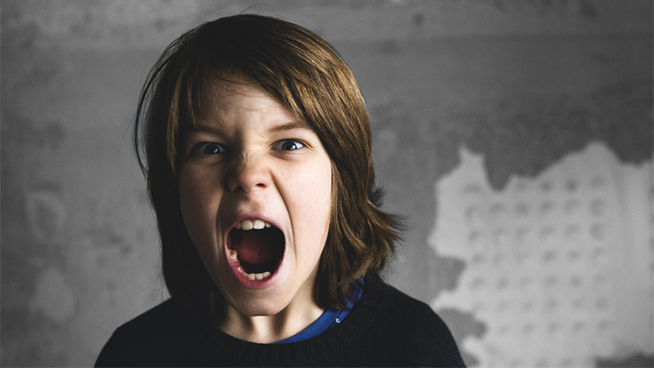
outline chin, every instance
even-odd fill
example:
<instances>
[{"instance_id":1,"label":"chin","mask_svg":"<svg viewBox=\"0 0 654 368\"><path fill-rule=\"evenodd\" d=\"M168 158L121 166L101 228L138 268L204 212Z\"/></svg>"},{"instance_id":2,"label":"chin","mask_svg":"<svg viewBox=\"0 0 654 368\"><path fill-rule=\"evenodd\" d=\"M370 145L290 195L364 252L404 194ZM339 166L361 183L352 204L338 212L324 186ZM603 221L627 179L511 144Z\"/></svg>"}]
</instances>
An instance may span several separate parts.
<instances>
[{"instance_id":1,"label":"chin","mask_svg":"<svg viewBox=\"0 0 654 368\"><path fill-rule=\"evenodd\" d=\"M286 307L289 303L280 303L279 300L268 300L261 298L257 298L250 301L246 300L245 303L237 302L233 307L238 310L240 314L250 317L263 316L273 316L278 314L282 312Z\"/></svg>"}]
</instances>

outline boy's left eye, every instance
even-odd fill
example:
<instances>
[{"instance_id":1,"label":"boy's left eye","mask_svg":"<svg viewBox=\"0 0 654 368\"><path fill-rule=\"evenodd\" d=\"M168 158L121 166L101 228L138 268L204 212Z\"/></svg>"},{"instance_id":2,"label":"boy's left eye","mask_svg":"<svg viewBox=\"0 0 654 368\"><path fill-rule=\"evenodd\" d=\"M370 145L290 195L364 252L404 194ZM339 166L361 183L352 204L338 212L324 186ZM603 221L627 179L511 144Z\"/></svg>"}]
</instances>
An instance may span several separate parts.
<instances>
[{"instance_id":1,"label":"boy's left eye","mask_svg":"<svg viewBox=\"0 0 654 368\"><path fill-rule=\"evenodd\" d=\"M296 140L284 140L277 142L273 147L274 149L279 150L286 150L288 151L293 150L297 150L304 147L304 144Z\"/></svg>"},{"instance_id":2,"label":"boy's left eye","mask_svg":"<svg viewBox=\"0 0 654 368\"><path fill-rule=\"evenodd\" d=\"M208 155L224 154L226 152L226 148L222 145L217 143L199 143L193 147L193 151L197 153Z\"/></svg>"}]
</instances>

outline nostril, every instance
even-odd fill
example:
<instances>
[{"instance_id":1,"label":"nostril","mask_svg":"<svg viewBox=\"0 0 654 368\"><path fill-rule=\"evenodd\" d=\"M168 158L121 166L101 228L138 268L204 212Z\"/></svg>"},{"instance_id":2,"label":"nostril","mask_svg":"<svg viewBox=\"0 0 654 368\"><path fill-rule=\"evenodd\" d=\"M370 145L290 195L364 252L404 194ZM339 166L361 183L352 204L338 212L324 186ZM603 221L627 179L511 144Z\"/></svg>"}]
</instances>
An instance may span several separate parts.
<instances>
[{"instance_id":1,"label":"nostril","mask_svg":"<svg viewBox=\"0 0 654 368\"><path fill-rule=\"evenodd\" d=\"M227 188L232 191L243 191L248 192L254 189L262 189L267 187L271 181L271 175L267 168L260 163L245 162L232 168L227 176Z\"/></svg>"},{"instance_id":2,"label":"nostril","mask_svg":"<svg viewBox=\"0 0 654 368\"><path fill-rule=\"evenodd\" d=\"M239 185L231 186L230 184L229 188L230 190L236 192L240 191L249 192L253 189L257 188L259 189L263 189L267 187L268 185L264 183L257 183L253 185Z\"/></svg>"}]
</instances>

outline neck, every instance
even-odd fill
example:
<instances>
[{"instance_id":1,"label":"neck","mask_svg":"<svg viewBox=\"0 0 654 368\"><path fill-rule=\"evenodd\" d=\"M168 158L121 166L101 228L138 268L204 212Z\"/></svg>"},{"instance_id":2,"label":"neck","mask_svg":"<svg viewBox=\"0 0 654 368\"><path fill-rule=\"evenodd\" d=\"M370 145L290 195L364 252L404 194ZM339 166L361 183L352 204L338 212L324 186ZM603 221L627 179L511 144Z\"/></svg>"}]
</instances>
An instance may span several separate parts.
<instances>
[{"instance_id":1,"label":"neck","mask_svg":"<svg viewBox=\"0 0 654 368\"><path fill-rule=\"evenodd\" d=\"M243 314L225 302L225 316L219 324L219 328L224 332L239 339L256 343L271 343L285 339L294 335L300 332L317 320L322 314L325 311L317 305L310 294L305 297L295 298L289 305L278 313L273 315L248 316Z\"/></svg>"}]
</instances>

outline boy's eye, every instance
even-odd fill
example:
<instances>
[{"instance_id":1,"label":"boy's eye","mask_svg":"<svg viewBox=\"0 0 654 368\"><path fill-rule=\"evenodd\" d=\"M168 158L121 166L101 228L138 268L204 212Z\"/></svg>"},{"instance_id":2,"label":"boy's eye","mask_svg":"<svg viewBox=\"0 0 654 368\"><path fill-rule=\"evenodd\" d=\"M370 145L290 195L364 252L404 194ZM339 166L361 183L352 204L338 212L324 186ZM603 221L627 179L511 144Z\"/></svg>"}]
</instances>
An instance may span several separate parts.
<instances>
[{"instance_id":1,"label":"boy's eye","mask_svg":"<svg viewBox=\"0 0 654 368\"><path fill-rule=\"evenodd\" d=\"M201 143L196 145L193 149L194 152L209 155L223 154L226 150L225 147L217 143Z\"/></svg>"},{"instance_id":2,"label":"boy's eye","mask_svg":"<svg viewBox=\"0 0 654 368\"><path fill-rule=\"evenodd\" d=\"M276 143L273 148L277 150L296 150L301 148L304 147L304 144L296 140L283 140Z\"/></svg>"}]
</instances>

